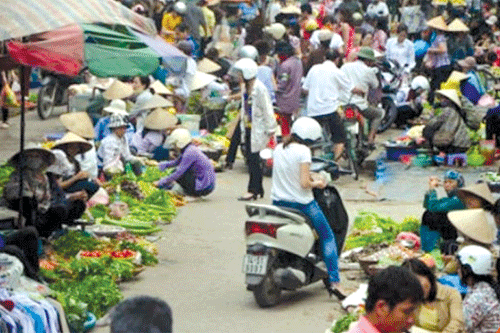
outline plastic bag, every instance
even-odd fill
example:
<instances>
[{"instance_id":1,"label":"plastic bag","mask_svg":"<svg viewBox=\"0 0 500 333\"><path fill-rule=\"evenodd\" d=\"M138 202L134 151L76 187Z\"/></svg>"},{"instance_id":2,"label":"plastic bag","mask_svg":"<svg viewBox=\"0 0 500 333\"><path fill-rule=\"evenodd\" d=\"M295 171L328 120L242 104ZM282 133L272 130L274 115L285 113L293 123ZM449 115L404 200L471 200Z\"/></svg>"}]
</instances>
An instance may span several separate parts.
<instances>
[{"instance_id":1,"label":"plastic bag","mask_svg":"<svg viewBox=\"0 0 500 333\"><path fill-rule=\"evenodd\" d=\"M104 172L107 174L116 174L123 173L124 171L124 166L121 160L119 154L115 159L103 167Z\"/></svg>"},{"instance_id":2,"label":"plastic bag","mask_svg":"<svg viewBox=\"0 0 500 333\"><path fill-rule=\"evenodd\" d=\"M1 103L4 107L19 107L20 105L15 94L8 83L5 83L0 93L0 97Z\"/></svg>"},{"instance_id":3,"label":"plastic bag","mask_svg":"<svg viewBox=\"0 0 500 333\"><path fill-rule=\"evenodd\" d=\"M87 207L89 208L94 206L98 204L107 205L109 202L109 195L107 191L104 188L100 187L98 191L87 201Z\"/></svg>"},{"instance_id":4,"label":"plastic bag","mask_svg":"<svg viewBox=\"0 0 500 333\"><path fill-rule=\"evenodd\" d=\"M110 211L109 212L109 216L113 218L120 219L124 217L129 213L129 209L128 205L124 202L120 201L116 201L109 206Z\"/></svg>"}]
</instances>

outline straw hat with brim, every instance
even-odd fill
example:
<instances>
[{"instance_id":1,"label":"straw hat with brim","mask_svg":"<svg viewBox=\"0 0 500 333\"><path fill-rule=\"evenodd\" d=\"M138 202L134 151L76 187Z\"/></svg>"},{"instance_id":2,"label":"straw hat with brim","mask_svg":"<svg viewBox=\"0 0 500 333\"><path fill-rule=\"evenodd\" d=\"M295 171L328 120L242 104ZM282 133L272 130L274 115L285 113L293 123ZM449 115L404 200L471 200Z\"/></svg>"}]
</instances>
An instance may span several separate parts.
<instances>
[{"instance_id":1,"label":"straw hat with brim","mask_svg":"<svg viewBox=\"0 0 500 333\"><path fill-rule=\"evenodd\" d=\"M363 47L358 51L357 56L359 58L374 61L376 60L374 51L372 48L368 47Z\"/></svg>"},{"instance_id":2,"label":"straw hat with brim","mask_svg":"<svg viewBox=\"0 0 500 333\"><path fill-rule=\"evenodd\" d=\"M440 89L442 90L437 90L436 93L449 99L461 108L462 107L461 102L456 90L454 89Z\"/></svg>"},{"instance_id":3,"label":"straw hat with brim","mask_svg":"<svg viewBox=\"0 0 500 333\"><path fill-rule=\"evenodd\" d=\"M216 63L213 61L207 58L204 58L198 62L197 66L197 70L204 73L212 73L217 71L221 69L221 66Z\"/></svg>"},{"instance_id":4,"label":"straw hat with brim","mask_svg":"<svg viewBox=\"0 0 500 333\"><path fill-rule=\"evenodd\" d=\"M301 13L300 7L299 9L298 7L291 5L288 6L284 7L280 10L281 15L282 14L293 14L300 15Z\"/></svg>"},{"instance_id":5,"label":"straw hat with brim","mask_svg":"<svg viewBox=\"0 0 500 333\"><path fill-rule=\"evenodd\" d=\"M128 113L126 109L126 102L120 99L113 99L109 105L110 106L105 107L103 110L112 114L120 115L124 116L128 115Z\"/></svg>"},{"instance_id":6,"label":"straw hat with brim","mask_svg":"<svg viewBox=\"0 0 500 333\"><path fill-rule=\"evenodd\" d=\"M144 110L160 108L173 106L173 103L165 98L159 95L155 94L147 102L142 105L135 107L134 105L134 110Z\"/></svg>"},{"instance_id":7,"label":"straw hat with brim","mask_svg":"<svg viewBox=\"0 0 500 333\"><path fill-rule=\"evenodd\" d=\"M447 27L447 31L452 32L468 32L470 29L458 18L457 18L451 22Z\"/></svg>"},{"instance_id":8,"label":"straw hat with brim","mask_svg":"<svg viewBox=\"0 0 500 333\"><path fill-rule=\"evenodd\" d=\"M475 58L471 56L469 56L465 58L457 61L457 63L460 67L464 69L464 71L471 69L476 67L477 63Z\"/></svg>"},{"instance_id":9,"label":"straw hat with brim","mask_svg":"<svg viewBox=\"0 0 500 333\"><path fill-rule=\"evenodd\" d=\"M274 23L264 28L264 31L270 35L276 40L280 40L284 35L286 32L286 28L283 24L279 23Z\"/></svg>"},{"instance_id":10,"label":"straw hat with brim","mask_svg":"<svg viewBox=\"0 0 500 333\"><path fill-rule=\"evenodd\" d=\"M103 97L109 100L121 99L129 97L133 94L133 87L129 84L124 83L118 80L114 80L114 81L108 89L103 93Z\"/></svg>"},{"instance_id":11,"label":"straw hat with brim","mask_svg":"<svg viewBox=\"0 0 500 333\"><path fill-rule=\"evenodd\" d=\"M234 50L234 46L232 43L228 42L218 42L213 46L218 50L220 58L221 57L224 57L231 56Z\"/></svg>"},{"instance_id":12,"label":"straw hat with brim","mask_svg":"<svg viewBox=\"0 0 500 333\"><path fill-rule=\"evenodd\" d=\"M162 130L175 127L178 121L176 116L165 110L160 108L158 108L149 114L145 119L144 123L144 127L151 130Z\"/></svg>"},{"instance_id":13,"label":"straw hat with brim","mask_svg":"<svg viewBox=\"0 0 500 333\"><path fill-rule=\"evenodd\" d=\"M154 90L155 94L166 95L171 95L174 93L164 85L161 81L157 80L151 84L150 87L151 88Z\"/></svg>"},{"instance_id":14,"label":"straw hat with brim","mask_svg":"<svg viewBox=\"0 0 500 333\"><path fill-rule=\"evenodd\" d=\"M482 209L470 209L466 210L459 210L450 212L447 214L448 218L454 227L464 235L469 238L477 242L484 244L491 244L495 238L495 233L487 218L486 212Z\"/></svg>"},{"instance_id":15,"label":"straw hat with brim","mask_svg":"<svg viewBox=\"0 0 500 333\"><path fill-rule=\"evenodd\" d=\"M495 203L495 199L494 199L490 190L487 184L485 183L478 183L480 184L476 184L462 188L458 190L457 195L461 198L462 198L468 195L473 195L482 199L492 205Z\"/></svg>"},{"instance_id":16,"label":"straw hat with brim","mask_svg":"<svg viewBox=\"0 0 500 333\"><path fill-rule=\"evenodd\" d=\"M108 129L113 129L123 127L127 127L128 125L123 116L119 115L112 115L110 118L110 122L108 126L110 128Z\"/></svg>"},{"instance_id":17,"label":"straw hat with brim","mask_svg":"<svg viewBox=\"0 0 500 333\"><path fill-rule=\"evenodd\" d=\"M68 131L61 139L57 141L53 147L53 149L60 149L65 151L65 153L70 146L76 147L77 150L80 154L88 151L92 148L91 144L81 137L73 133L69 132Z\"/></svg>"},{"instance_id":18,"label":"straw hat with brim","mask_svg":"<svg viewBox=\"0 0 500 333\"><path fill-rule=\"evenodd\" d=\"M449 81L456 82L460 82L468 78L468 76L464 73L457 71L453 71L450 75L448 79L446 80Z\"/></svg>"},{"instance_id":19,"label":"straw hat with brim","mask_svg":"<svg viewBox=\"0 0 500 333\"><path fill-rule=\"evenodd\" d=\"M45 169L55 162L55 157L53 153L49 150L43 148L35 144L28 144L24 150L24 164L28 169L32 169L41 170ZM9 159L7 163L19 169L20 159L20 152L18 152ZM36 164L37 168L34 167Z\"/></svg>"},{"instance_id":20,"label":"straw hat with brim","mask_svg":"<svg viewBox=\"0 0 500 333\"><path fill-rule=\"evenodd\" d=\"M447 25L443 17L441 16L437 16L426 22L429 27L440 30L445 31L447 31Z\"/></svg>"},{"instance_id":21,"label":"straw hat with brim","mask_svg":"<svg viewBox=\"0 0 500 333\"><path fill-rule=\"evenodd\" d=\"M92 122L89 116L86 112L71 112L60 115L60 120L63 125L67 130L87 139L91 139L95 138L95 134Z\"/></svg>"},{"instance_id":22,"label":"straw hat with brim","mask_svg":"<svg viewBox=\"0 0 500 333\"><path fill-rule=\"evenodd\" d=\"M317 32L317 33L319 41L327 41L331 40L332 36L333 36L333 32L330 30L326 29L322 29Z\"/></svg>"},{"instance_id":23,"label":"straw hat with brim","mask_svg":"<svg viewBox=\"0 0 500 333\"><path fill-rule=\"evenodd\" d=\"M190 90L193 91L201 89L205 87L209 84L216 79L216 76L198 71L197 71L193 79L193 81L190 87Z\"/></svg>"}]
</instances>

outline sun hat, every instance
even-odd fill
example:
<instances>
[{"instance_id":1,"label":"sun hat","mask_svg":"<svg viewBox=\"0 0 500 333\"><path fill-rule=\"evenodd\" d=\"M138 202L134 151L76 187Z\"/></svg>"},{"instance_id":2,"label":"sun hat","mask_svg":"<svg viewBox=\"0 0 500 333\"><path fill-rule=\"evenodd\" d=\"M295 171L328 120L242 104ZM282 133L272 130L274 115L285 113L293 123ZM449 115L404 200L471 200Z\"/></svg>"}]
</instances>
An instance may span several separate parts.
<instances>
[{"instance_id":1,"label":"sun hat","mask_svg":"<svg viewBox=\"0 0 500 333\"><path fill-rule=\"evenodd\" d=\"M281 40L286 32L286 28L283 24L279 23L274 23L270 25L265 27L263 30L270 35L276 40Z\"/></svg>"},{"instance_id":2,"label":"sun hat","mask_svg":"<svg viewBox=\"0 0 500 333\"><path fill-rule=\"evenodd\" d=\"M144 123L144 127L151 130L163 130L168 128L172 128L176 125L178 121L177 117L172 114L166 110L161 108L157 108L146 117Z\"/></svg>"},{"instance_id":3,"label":"sun hat","mask_svg":"<svg viewBox=\"0 0 500 333\"><path fill-rule=\"evenodd\" d=\"M306 31L311 32L318 29L320 27L315 19L309 19L305 24L305 29Z\"/></svg>"},{"instance_id":4,"label":"sun hat","mask_svg":"<svg viewBox=\"0 0 500 333\"><path fill-rule=\"evenodd\" d=\"M454 20L448 25L447 30L447 31L452 32L467 32L470 30L463 22L463 21L458 18L457 18Z\"/></svg>"},{"instance_id":5,"label":"sun hat","mask_svg":"<svg viewBox=\"0 0 500 333\"><path fill-rule=\"evenodd\" d=\"M167 139L166 144L171 147L175 147L179 149L182 149L186 147L192 140L191 134L190 134L189 130L188 130L184 128L177 128L171 133Z\"/></svg>"},{"instance_id":6,"label":"sun hat","mask_svg":"<svg viewBox=\"0 0 500 333\"><path fill-rule=\"evenodd\" d=\"M444 177L442 177L446 180L447 179L456 180L459 188L463 187L465 183L463 176L460 172L453 170L448 170L444 173Z\"/></svg>"},{"instance_id":7,"label":"sun hat","mask_svg":"<svg viewBox=\"0 0 500 333\"><path fill-rule=\"evenodd\" d=\"M458 60L457 62L462 68L467 69L475 68L477 64L476 60L474 57L470 56L467 57L461 60Z\"/></svg>"},{"instance_id":8,"label":"sun hat","mask_svg":"<svg viewBox=\"0 0 500 333\"><path fill-rule=\"evenodd\" d=\"M486 183L479 183L477 184L471 185L466 187L459 190L458 190L457 194L461 199L466 196L471 194L484 200L490 204L492 205L495 204L495 200L492 195L491 191Z\"/></svg>"},{"instance_id":9,"label":"sun hat","mask_svg":"<svg viewBox=\"0 0 500 333\"><path fill-rule=\"evenodd\" d=\"M126 102L120 99L115 99L110 102L109 106L108 106L103 109L105 111L115 115L119 115L124 116L128 115L128 113L126 109Z\"/></svg>"},{"instance_id":10,"label":"sun hat","mask_svg":"<svg viewBox=\"0 0 500 333\"><path fill-rule=\"evenodd\" d=\"M45 169L55 162L55 157L53 153L49 150L42 147L38 144L34 143L30 143L26 145L23 153L24 157L24 161L26 168L34 170L41 170ZM16 169L19 168L21 154L18 152L9 159L7 163L15 167Z\"/></svg>"},{"instance_id":11,"label":"sun hat","mask_svg":"<svg viewBox=\"0 0 500 333\"><path fill-rule=\"evenodd\" d=\"M198 62L197 65L197 70L204 73L212 73L217 71L221 69L221 66L216 63L213 61L207 58L204 58Z\"/></svg>"},{"instance_id":12,"label":"sun hat","mask_svg":"<svg viewBox=\"0 0 500 333\"><path fill-rule=\"evenodd\" d=\"M427 26L431 27L432 28L444 31L447 31L447 25L443 17L443 16L440 15L431 19L426 22Z\"/></svg>"},{"instance_id":13,"label":"sun hat","mask_svg":"<svg viewBox=\"0 0 500 333\"><path fill-rule=\"evenodd\" d=\"M482 209L468 209L464 210L460 210L449 212L447 215L453 226L465 236L477 242L484 244L490 244L495 238L495 232L488 220L486 211Z\"/></svg>"},{"instance_id":14,"label":"sun hat","mask_svg":"<svg viewBox=\"0 0 500 333\"><path fill-rule=\"evenodd\" d=\"M86 152L92 148L92 145L87 141L83 138L71 132L67 132L61 139L57 141L53 147L53 149L59 149L65 151L71 146L77 146L79 153L83 153Z\"/></svg>"},{"instance_id":15,"label":"sun hat","mask_svg":"<svg viewBox=\"0 0 500 333\"><path fill-rule=\"evenodd\" d=\"M288 5L288 6L281 8L280 13L283 14L293 14L300 15L301 13L301 9L296 6L292 5Z\"/></svg>"},{"instance_id":16,"label":"sun hat","mask_svg":"<svg viewBox=\"0 0 500 333\"><path fill-rule=\"evenodd\" d=\"M363 59L374 61L376 60L374 51L372 48L368 47L361 47L357 54L357 57Z\"/></svg>"},{"instance_id":17,"label":"sun hat","mask_svg":"<svg viewBox=\"0 0 500 333\"><path fill-rule=\"evenodd\" d=\"M198 71L195 74L195 75L191 84L190 89L192 91L198 90L203 88L215 80L216 80L216 76Z\"/></svg>"},{"instance_id":18,"label":"sun hat","mask_svg":"<svg viewBox=\"0 0 500 333\"><path fill-rule=\"evenodd\" d=\"M485 21L485 23L488 25L494 25L498 20L497 16L493 15L489 16Z\"/></svg>"},{"instance_id":19,"label":"sun hat","mask_svg":"<svg viewBox=\"0 0 500 333\"><path fill-rule=\"evenodd\" d=\"M231 56L234 50L234 46L233 43L221 41L218 41L214 46L214 48L218 50L220 58L221 57L227 57Z\"/></svg>"},{"instance_id":20,"label":"sun hat","mask_svg":"<svg viewBox=\"0 0 500 333\"><path fill-rule=\"evenodd\" d=\"M327 29L322 29L318 31L317 34L319 41L327 41L331 40L332 36L333 36L333 32L331 30Z\"/></svg>"},{"instance_id":21,"label":"sun hat","mask_svg":"<svg viewBox=\"0 0 500 333\"><path fill-rule=\"evenodd\" d=\"M133 110L144 110L160 108L166 107L170 107L174 105L171 101L159 95L155 94L148 101L141 105L135 104L133 108Z\"/></svg>"},{"instance_id":22,"label":"sun hat","mask_svg":"<svg viewBox=\"0 0 500 333\"><path fill-rule=\"evenodd\" d=\"M132 85L125 83L124 83L119 80L114 80L112 84L110 85L108 89L105 90L103 94L102 94L104 98L110 100L121 99L129 97L133 94L133 89Z\"/></svg>"},{"instance_id":23,"label":"sun hat","mask_svg":"<svg viewBox=\"0 0 500 333\"><path fill-rule=\"evenodd\" d=\"M468 78L467 74L466 74L462 72L457 71L453 71L448 78L447 81L454 82L460 82Z\"/></svg>"},{"instance_id":24,"label":"sun hat","mask_svg":"<svg viewBox=\"0 0 500 333\"><path fill-rule=\"evenodd\" d=\"M127 125L128 125L123 116L117 114L113 114L110 118L110 122L108 126L111 129L122 127L127 127Z\"/></svg>"},{"instance_id":25,"label":"sun hat","mask_svg":"<svg viewBox=\"0 0 500 333\"><path fill-rule=\"evenodd\" d=\"M462 107L461 102L456 90L454 89L440 89L442 90L437 90L436 93L449 99L454 103L461 108Z\"/></svg>"},{"instance_id":26,"label":"sun hat","mask_svg":"<svg viewBox=\"0 0 500 333\"><path fill-rule=\"evenodd\" d=\"M87 113L88 112L73 112L61 114L59 118L64 127L70 132L72 132L82 137L87 139L91 139L95 138L95 134L91 119Z\"/></svg>"},{"instance_id":27,"label":"sun hat","mask_svg":"<svg viewBox=\"0 0 500 333\"><path fill-rule=\"evenodd\" d=\"M171 95L173 94L171 90L166 87L161 81L157 80L151 84L150 87L151 88L154 90L155 94L166 95Z\"/></svg>"}]
</instances>

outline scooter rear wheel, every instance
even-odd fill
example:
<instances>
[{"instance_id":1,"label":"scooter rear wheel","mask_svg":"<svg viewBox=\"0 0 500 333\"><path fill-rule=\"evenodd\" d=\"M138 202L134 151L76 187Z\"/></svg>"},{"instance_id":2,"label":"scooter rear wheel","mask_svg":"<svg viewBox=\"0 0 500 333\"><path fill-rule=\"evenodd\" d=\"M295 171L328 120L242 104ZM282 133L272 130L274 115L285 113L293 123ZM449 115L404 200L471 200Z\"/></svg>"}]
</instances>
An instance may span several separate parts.
<instances>
[{"instance_id":1,"label":"scooter rear wheel","mask_svg":"<svg viewBox=\"0 0 500 333\"><path fill-rule=\"evenodd\" d=\"M275 305L279 302L281 294L281 289L276 283L273 278L273 270L269 270L267 274L259 285L255 287L253 291L256 302L260 307L271 307Z\"/></svg>"}]
</instances>

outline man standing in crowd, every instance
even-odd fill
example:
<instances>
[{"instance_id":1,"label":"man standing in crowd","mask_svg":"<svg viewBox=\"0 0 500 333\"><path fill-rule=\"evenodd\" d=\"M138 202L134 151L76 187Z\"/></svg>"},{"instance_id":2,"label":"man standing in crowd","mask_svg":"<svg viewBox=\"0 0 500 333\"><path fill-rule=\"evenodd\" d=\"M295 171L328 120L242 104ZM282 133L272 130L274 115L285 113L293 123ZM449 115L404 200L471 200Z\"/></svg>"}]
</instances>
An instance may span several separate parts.
<instances>
[{"instance_id":1,"label":"man standing in crowd","mask_svg":"<svg viewBox=\"0 0 500 333\"><path fill-rule=\"evenodd\" d=\"M407 332L415 322L415 311L424 299L424 294L420 283L415 274L402 267L390 266L377 274L370 279L368 286L368 295L365 303L366 315L361 317L355 327L348 331L350 333L376 333Z\"/></svg>"}]
</instances>

